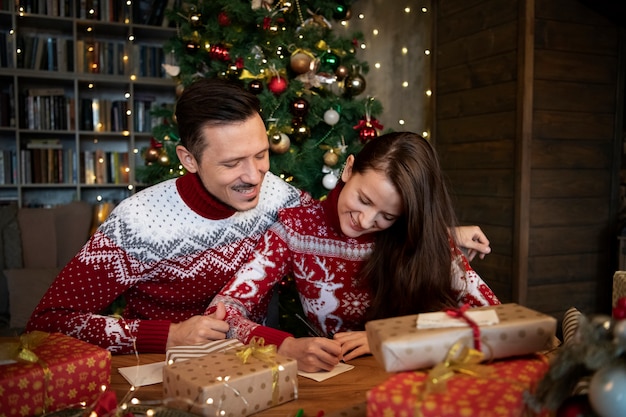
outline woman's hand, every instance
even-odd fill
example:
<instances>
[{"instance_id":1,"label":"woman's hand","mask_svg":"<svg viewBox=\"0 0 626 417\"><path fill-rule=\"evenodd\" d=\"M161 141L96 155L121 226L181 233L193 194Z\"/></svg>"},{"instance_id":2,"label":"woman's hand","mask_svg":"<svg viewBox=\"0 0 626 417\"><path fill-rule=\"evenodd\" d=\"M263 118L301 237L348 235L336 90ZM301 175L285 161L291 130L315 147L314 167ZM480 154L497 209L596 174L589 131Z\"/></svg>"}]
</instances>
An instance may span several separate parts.
<instances>
[{"instance_id":1,"label":"woman's hand","mask_svg":"<svg viewBox=\"0 0 626 417\"><path fill-rule=\"evenodd\" d=\"M341 354L342 352L340 343L334 340L320 337L310 337L296 338L290 337L285 339L276 352L284 356L297 360L299 370L306 372L331 371L342 359Z\"/></svg>"},{"instance_id":2,"label":"woman's hand","mask_svg":"<svg viewBox=\"0 0 626 417\"><path fill-rule=\"evenodd\" d=\"M335 340L341 343L341 352L344 361L348 361L357 357L371 353L365 331L354 331L350 332L339 332L334 335L334 340Z\"/></svg>"}]
</instances>

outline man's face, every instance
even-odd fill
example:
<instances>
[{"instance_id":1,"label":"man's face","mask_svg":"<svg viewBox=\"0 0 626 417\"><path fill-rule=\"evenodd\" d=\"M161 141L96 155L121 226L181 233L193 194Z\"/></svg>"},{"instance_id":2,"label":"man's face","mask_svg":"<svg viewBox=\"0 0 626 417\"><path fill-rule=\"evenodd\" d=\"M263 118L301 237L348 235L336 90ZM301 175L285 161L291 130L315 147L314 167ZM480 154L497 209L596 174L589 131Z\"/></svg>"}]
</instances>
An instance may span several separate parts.
<instances>
[{"instance_id":1,"label":"man's face","mask_svg":"<svg viewBox=\"0 0 626 417\"><path fill-rule=\"evenodd\" d=\"M244 121L228 124L205 127L203 133L206 146L199 161L195 161L193 169L184 164L189 171L197 173L205 187L214 197L238 211L244 211L254 208L258 203L261 185L265 175L269 169L269 145L266 131L263 121L259 115L255 115Z\"/></svg>"}]
</instances>

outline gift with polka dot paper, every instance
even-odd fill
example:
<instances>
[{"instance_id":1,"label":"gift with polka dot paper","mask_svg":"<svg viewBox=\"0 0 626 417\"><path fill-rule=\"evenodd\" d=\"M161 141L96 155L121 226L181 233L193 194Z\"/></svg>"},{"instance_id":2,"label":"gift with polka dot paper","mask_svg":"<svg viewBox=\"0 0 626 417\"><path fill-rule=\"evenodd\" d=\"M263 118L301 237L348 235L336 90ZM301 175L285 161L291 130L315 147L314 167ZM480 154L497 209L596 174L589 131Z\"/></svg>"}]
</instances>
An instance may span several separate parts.
<instances>
[{"instance_id":1,"label":"gift with polka dot paper","mask_svg":"<svg viewBox=\"0 0 626 417\"><path fill-rule=\"evenodd\" d=\"M544 355L536 354L508 360L499 360L483 365L466 373L456 372L447 379L434 385L432 377L428 371L401 372L391 376L388 380L367 392L367 417L402 416L431 417L464 417L479 416L502 417L526 417L537 416L546 417L550 415L547 411L534 415L525 402L525 393L532 393L539 381L548 369L548 360Z\"/></svg>"},{"instance_id":2,"label":"gift with polka dot paper","mask_svg":"<svg viewBox=\"0 0 626 417\"><path fill-rule=\"evenodd\" d=\"M96 401L110 384L111 366L111 355L109 351L99 347L59 333L36 332L26 333L19 338L0 344L0 349L3 363L0 367L0 417L22 417L40 415L61 410L76 409Z\"/></svg>"},{"instance_id":3,"label":"gift with polka dot paper","mask_svg":"<svg viewBox=\"0 0 626 417\"><path fill-rule=\"evenodd\" d=\"M387 372L398 372L428 368L442 361L451 347L459 341L472 348L478 342L486 360L497 359L529 354L553 348L557 322L555 318L514 303L493 306L473 308L469 311L493 310L497 314L498 324L478 325L474 328L459 318L460 326L450 327L417 329L418 314L371 321L366 324L368 342L372 353Z\"/></svg>"},{"instance_id":4,"label":"gift with polka dot paper","mask_svg":"<svg viewBox=\"0 0 626 417\"><path fill-rule=\"evenodd\" d=\"M613 277L612 300L612 307L616 307L618 300L623 297L626 297L626 271L616 271Z\"/></svg>"},{"instance_id":5,"label":"gift with polka dot paper","mask_svg":"<svg viewBox=\"0 0 626 417\"><path fill-rule=\"evenodd\" d=\"M249 345L214 352L198 357L191 357L185 360L167 363L163 369L163 397L168 408L178 409L204 416L226 415L234 417L239 416L246 416L295 399L298 392L297 361L277 354L275 345L264 345L263 341L253 340Z\"/></svg>"}]
</instances>

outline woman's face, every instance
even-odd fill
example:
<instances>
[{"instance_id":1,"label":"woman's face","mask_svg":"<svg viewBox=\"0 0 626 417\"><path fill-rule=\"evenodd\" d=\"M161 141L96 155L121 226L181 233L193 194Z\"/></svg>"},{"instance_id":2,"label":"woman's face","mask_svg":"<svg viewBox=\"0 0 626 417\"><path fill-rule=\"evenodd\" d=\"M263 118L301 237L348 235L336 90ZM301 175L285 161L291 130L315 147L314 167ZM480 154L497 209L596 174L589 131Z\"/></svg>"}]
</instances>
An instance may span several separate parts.
<instances>
[{"instance_id":1,"label":"woman's face","mask_svg":"<svg viewBox=\"0 0 626 417\"><path fill-rule=\"evenodd\" d=\"M365 234L381 231L392 226L398 217L402 215L402 202L399 194L394 186L382 172L372 170L368 170L363 173L352 173L352 165L354 160L352 156L348 159L341 178L346 183L338 199L338 212L341 230L346 236L355 238Z\"/></svg>"}]
</instances>

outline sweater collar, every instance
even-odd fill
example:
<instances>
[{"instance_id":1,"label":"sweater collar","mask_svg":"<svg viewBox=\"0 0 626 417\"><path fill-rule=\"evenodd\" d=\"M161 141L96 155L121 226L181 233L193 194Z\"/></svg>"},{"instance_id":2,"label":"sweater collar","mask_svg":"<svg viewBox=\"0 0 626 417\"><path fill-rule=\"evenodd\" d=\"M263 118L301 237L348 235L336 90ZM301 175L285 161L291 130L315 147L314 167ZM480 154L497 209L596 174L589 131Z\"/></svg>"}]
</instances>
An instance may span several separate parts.
<instances>
[{"instance_id":1,"label":"sweater collar","mask_svg":"<svg viewBox=\"0 0 626 417\"><path fill-rule=\"evenodd\" d=\"M182 199L194 212L203 217L213 220L219 220L227 218L236 213L236 210L220 201L208 192L202 183L198 175L194 173L187 173L176 180L177 189Z\"/></svg>"}]
</instances>

